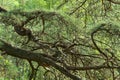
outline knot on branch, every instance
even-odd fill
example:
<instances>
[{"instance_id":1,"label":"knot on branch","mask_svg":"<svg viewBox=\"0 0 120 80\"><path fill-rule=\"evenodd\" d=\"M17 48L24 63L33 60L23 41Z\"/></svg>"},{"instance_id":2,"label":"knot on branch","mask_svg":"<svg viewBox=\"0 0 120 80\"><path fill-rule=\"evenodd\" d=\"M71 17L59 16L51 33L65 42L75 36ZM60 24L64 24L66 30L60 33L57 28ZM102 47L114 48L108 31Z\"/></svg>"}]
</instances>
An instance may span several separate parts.
<instances>
[{"instance_id":1,"label":"knot on branch","mask_svg":"<svg viewBox=\"0 0 120 80\"><path fill-rule=\"evenodd\" d=\"M27 36L28 38L27 43L26 41L26 45L30 40L34 39L34 37L30 29L19 26L14 26L14 30L17 31L15 32L21 36Z\"/></svg>"}]
</instances>

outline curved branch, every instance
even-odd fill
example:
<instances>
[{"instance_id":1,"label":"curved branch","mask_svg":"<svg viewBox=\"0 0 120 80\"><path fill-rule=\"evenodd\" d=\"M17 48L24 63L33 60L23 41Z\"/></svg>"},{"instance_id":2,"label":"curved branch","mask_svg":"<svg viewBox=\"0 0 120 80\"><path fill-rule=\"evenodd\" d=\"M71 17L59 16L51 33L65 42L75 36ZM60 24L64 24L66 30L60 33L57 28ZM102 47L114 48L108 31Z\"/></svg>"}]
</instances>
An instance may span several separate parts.
<instances>
[{"instance_id":1,"label":"curved branch","mask_svg":"<svg viewBox=\"0 0 120 80\"><path fill-rule=\"evenodd\" d=\"M105 26L107 24L102 24L97 28L99 29L97 29L91 33L91 39L94 45L99 52L100 53L107 58L108 58L106 54L99 48L94 39L94 34L98 32L99 31L101 27Z\"/></svg>"},{"instance_id":2,"label":"curved branch","mask_svg":"<svg viewBox=\"0 0 120 80\"><path fill-rule=\"evenodd\" d=\"M24 59L37 62L40 63L41 62L42 63L43 62L48 64L52 66L68 77L74 80L80 80L82 79L72 74L67 70L63 67L59 66L61 65L56 64L56 61L54 61L47 57L45 54L35 53L28 51L24 50L14 47L7 43L2 40L0 40L0 49L1 51L5 51L7 55L9 55L23 59Z\"/></svg>"}]
</instances>

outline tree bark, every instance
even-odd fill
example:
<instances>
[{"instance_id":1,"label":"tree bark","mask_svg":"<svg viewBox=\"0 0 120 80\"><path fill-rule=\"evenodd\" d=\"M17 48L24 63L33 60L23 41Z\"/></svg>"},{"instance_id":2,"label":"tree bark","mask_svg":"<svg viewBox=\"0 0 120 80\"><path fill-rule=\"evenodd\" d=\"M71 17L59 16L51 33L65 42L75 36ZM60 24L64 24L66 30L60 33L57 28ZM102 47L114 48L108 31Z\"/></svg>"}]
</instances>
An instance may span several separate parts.
<instances>
[{"instance_id":1,"label":"tree bark","mask_svg":"<svg viewBox=\"0 0 120 80\"><path fill-rule=\"evenodd\" d=\"M50 65L55 68L68 77L74 80L82 80L80 78L70 73L69 71L57 64L55 64L57 63L46 56L43 55L45 54L38 53L34 53L30 51L28 51L18 48L14 47L11 45L2 40L0 40L0 50L6 52L6 54L11 56L18 57L19 58L28 60L33 61L40 63L40 62L44 62Z\"/></svg>"}]
</instances>

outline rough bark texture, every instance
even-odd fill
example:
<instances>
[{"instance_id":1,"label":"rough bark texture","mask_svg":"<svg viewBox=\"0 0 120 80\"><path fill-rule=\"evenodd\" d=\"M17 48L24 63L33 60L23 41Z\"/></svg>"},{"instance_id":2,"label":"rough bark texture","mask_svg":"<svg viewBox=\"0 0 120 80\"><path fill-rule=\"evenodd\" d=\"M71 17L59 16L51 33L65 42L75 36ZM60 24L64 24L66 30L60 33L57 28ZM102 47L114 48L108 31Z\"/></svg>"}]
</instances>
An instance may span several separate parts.
<instances>
[{"instance_id":1,"label":"rough bark texture","mask_svg":"<svg viewBox=\"0 0 120 80\"><path fill-rule=\"evenodd\" d=\"M1 51L5 51L7 55L13 56L16 57L23 59L24 59L37 62L40 63L40 62L44 62L52 66L68 77L69 77L74 80L81 80L81 79L74 75L73 75L67 70L55 63L56 62L50 59L46 56L43 54L38 53L34 53L29 51L24 50L14 47L11 45L1 40L0 41L0 49Z\"/></svg>"}]
</instances>

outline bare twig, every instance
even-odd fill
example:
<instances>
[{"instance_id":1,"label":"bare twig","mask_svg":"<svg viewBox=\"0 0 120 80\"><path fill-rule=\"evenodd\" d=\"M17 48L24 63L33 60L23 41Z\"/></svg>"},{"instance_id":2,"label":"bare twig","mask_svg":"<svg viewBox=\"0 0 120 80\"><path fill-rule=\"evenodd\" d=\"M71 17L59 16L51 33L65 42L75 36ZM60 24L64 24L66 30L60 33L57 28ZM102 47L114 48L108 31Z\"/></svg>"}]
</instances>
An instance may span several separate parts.
<instances>
[{"instance_id":1,"label":"bare twig","mask_svg":"<svg viewBox=\"0 0 120 80\"><path fill-rule=\"evenodd\" d=\"M93 43L96 48L100 53L101 54L105 57L108 58L106 54L98 47L94 39L94 34L98 32L99 31L101 27L105 26L105 24L101 24L98 29L97 29L91 33L91 38Z\"/></svg>"},{"instance_id":2,"label":"bare twig","mask_svg":"<svg viewBox=\"0 0 120 80\"><path fill-rule=\"evenodd\" d=\"M87 0L84 0L81 5L76 8L70 13L68 14L71 15L74 13L81 7L85 4Z\"/></svg>"}]
</instances>

